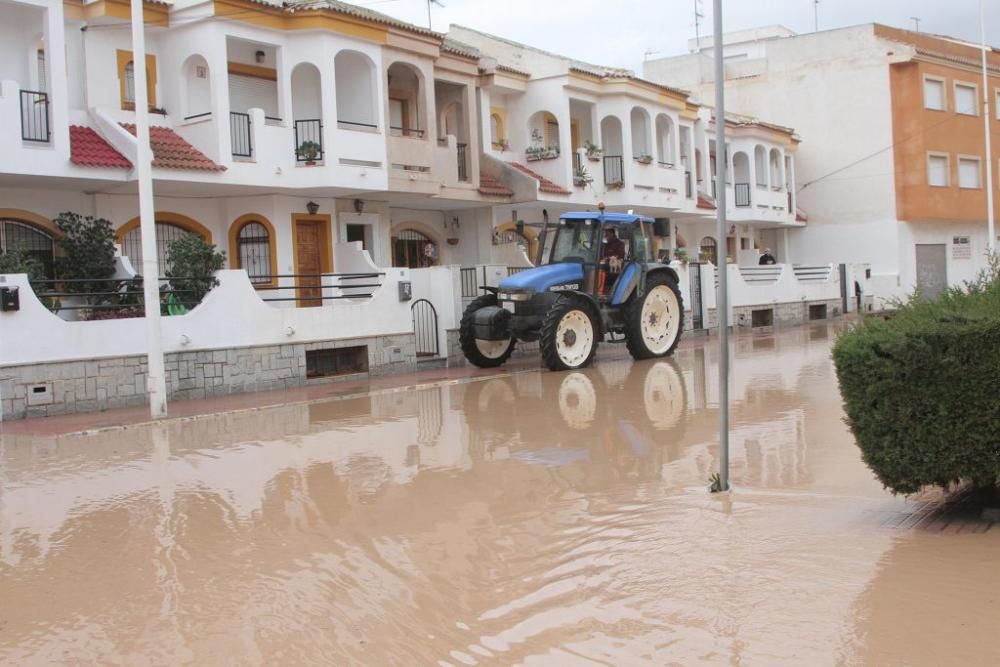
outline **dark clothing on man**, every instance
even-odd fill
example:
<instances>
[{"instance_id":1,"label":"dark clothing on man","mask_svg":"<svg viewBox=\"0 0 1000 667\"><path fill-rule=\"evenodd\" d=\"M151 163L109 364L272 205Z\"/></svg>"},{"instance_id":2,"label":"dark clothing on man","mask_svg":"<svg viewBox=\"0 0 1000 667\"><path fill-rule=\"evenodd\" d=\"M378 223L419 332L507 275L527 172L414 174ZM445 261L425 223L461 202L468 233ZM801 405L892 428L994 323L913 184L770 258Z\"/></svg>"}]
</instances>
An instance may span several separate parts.
<instances>
[{"instance_id":1,"label":"dark clothing on man","mask_svg":"<svg viewBox=\"0 0 1000 667\"><path fill-rule=\"evenodd\" d=\"M764 253L766 254L761 255L759 261L759 265L772 265L776 264L776 258L769 253Z\"/></svg>"},{"instance_id":2,"label":"dark clothing on man","mask_svg":"<svg viewBox=\"0 0 1000 667\"><path fill-rule=\"evenodd\" d=\"M605 240L602 252L602 259L607 259L614 257L624 260L625 254L625 246L622 240L616 236L609 238L605 238Z\"/></svg>"}]
</instances>

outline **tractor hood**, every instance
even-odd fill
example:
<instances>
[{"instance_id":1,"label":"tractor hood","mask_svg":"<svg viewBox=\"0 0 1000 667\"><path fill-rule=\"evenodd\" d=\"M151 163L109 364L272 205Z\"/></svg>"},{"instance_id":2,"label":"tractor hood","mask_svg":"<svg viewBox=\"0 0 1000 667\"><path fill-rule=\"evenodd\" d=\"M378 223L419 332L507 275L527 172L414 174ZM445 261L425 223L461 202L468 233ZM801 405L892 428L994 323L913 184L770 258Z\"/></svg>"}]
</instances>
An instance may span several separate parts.
<instances>
[{"instance_id":1,"label":"tractor hood","mask_svg":"<svg viewBox=\"0 0 1000 667\"><path fill-rule=\"evenodd\" d=\"M577 290L581 285L584 277L583 266L577 263L556 263L522 271L501 280L498 287L502 291L515 291L532 290L536 292L544 292L554 286L575 282Z\"/></svg>"}]
</instances>

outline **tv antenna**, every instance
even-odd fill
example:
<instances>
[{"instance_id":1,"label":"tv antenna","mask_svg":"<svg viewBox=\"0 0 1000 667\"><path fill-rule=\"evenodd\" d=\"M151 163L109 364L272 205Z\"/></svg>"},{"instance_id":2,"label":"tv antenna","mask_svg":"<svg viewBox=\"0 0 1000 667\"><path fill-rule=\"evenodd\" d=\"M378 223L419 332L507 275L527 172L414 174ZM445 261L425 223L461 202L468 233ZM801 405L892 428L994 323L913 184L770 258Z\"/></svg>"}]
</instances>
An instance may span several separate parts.
<instances>
[{"instance_id":1,"label":"tv antenna","mask_svg":"<svg viewBox=\"0 0 1000 667\"><path fill-rule=\"evenodd\" d=\"M694 21L696 36L696 45L695 52L701 52L700 35L700 19L705 17L701 10L701 0L694 0Z\"/></svg>"},{"instance_id":2,"label":"tv antenna","mask_svg":"<svg viewBox=\"0 0 1000 667\"><path fill-rule=\"evenodd\" d=\"M917 32L921 31L920 30L919 25L921 21L922 20L918 17L912 16L910 18L914 23L914 30Z\"/></svg>"},{"instance_id":3,"label":"tv antenna","mask_svg":"<svg viewBox=\"0 0 1000 667\"><path fill-rule=\"evenodd\" d=\"M818 8L821 0L813 0L814 4L814 32L818 32Z\"/></svg>"},{"instance_id":4,"label":"tv antenna","mask_svg":"<svg viewBox=\"0 0 1000 667\"><path fill-rule=\"evenodd\" d=\"M446 6L438 0L427 0L428 26L428 30L433 30L432 26L431 7L432 5L436 5L444 9Z\"/></svg>"}]
</instances>

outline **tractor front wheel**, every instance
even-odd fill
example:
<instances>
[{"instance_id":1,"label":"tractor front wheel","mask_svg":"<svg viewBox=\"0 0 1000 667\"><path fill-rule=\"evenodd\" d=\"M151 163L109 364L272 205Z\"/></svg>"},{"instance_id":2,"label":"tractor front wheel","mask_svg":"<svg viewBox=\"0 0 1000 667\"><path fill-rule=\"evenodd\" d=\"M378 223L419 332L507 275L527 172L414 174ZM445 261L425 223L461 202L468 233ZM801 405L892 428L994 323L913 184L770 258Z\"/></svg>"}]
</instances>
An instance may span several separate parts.
<instances>
[{"instance_id":1,"label":"tractor front wheel","mask_svg":"<svg viewBox=\"0 0 1000 667\"><path fill-rule=\"evenodd\" d=\"M593 359L598 345L598 332L592 308L580 298L567 295L561 295L544 318L540 334L540 347L544 363L551 370L575 370L589 365Z\"/></svg>"},{"instance_id":2,"label":"tractor front wheel","mask_svg":"<svg viewBox=\"0 0 1000 667\"><path fill-rule=\"evenodd\" d=\"M652 275L647 279L645 292L642 298L634 297L626 307L625 317L626 329L626 345L634 359L644 359L667 356L676 348L683 330L683 302L676 281L670 276L661 273Z\"/></svg>"},{"instance_id":3,"label":"tractor front wheel","mask_svg":"<svg viewBox=\"0 0 1000 667\"><path fill-rule=\"evenodd\" d=\"M459 330L460 345L464 355L469 362L480 368L492 368L502 366L508 359L514 350L515 342L513 338L505 340L488 340L476 338L473 325L474 313L481 308L498 305L498 300L496 294L485 294L474 299L464 311Z\"/></svg>"}]
</instances>

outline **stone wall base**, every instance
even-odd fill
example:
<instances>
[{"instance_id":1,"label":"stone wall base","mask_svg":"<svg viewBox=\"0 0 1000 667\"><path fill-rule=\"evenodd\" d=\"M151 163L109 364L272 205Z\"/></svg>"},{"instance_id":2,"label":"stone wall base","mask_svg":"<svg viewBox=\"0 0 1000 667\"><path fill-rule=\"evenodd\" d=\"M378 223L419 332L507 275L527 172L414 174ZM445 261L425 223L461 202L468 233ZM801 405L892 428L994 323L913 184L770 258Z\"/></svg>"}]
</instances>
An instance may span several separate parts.
<instances>
[{"instance_id":1,"label":"stone wall base","mask_svg":"<svg viewBox=\"0 0 1000 667\"><path fill-rule=\"evenodd\" d=\"M842 315L842 303L840 299L830 299L814 301L768 304L734 307L732 320L729 325L733 328L748 329L754 328L754 311L771 311L771 326L779 327L801 325L815 320L811 319L810 306L826 306L825 317L818 321L825 321ZM718 330L718 316L717 309L708 309L706 328L710 330Z\"/></svg>"},{"instance_id":2,"label":"stone wall base","mask_svg":"<svg viewBox=\"0 0 1000 667\"><path fill-rule=\"evenodd\" d=\"M405 334L267 346L171 353L165 356L167 393L170 400L186 400L249 392L283 389L336 378L332 376L313 380L306 377L306 351L361 346L367 347L369 375L413 371L416 363L414 334ZM6 420L96 411L142 405L146 403L146 356L132 356L88 361L73 361L2 367L0 371L0 419Z\"/></svg>"}]
</instances>

